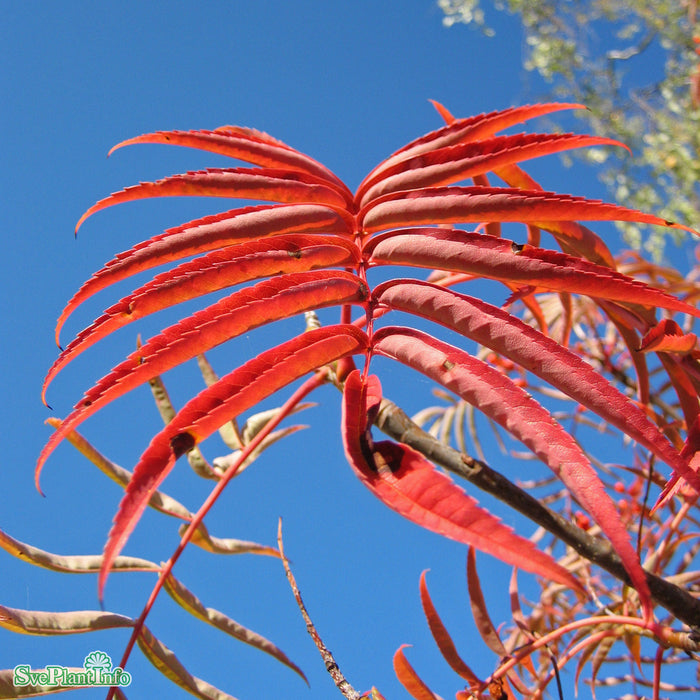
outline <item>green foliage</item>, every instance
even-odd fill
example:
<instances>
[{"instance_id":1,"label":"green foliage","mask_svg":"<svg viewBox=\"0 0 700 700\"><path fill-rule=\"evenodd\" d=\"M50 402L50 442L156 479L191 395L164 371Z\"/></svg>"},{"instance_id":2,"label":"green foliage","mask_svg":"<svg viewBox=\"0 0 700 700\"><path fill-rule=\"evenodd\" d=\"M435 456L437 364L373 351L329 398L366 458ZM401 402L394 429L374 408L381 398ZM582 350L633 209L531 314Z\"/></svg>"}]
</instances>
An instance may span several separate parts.
<instances>
[{"instance_id":1,"label":"green foliage","mask_svg":"<svg viewBox=\"0 0 700 700\"><path fill-rule=\"evenodd\" d=\"M698 98L698 59L693 38L700 34L695 1L681 2L666 0L599 0L558 2L551 0L500 0L484 4L517 15L522 21L525 47L524 68L537 72L552 86L552 95L588 105L587 129L619 139L632 149L632 155L596 150L583 156L605 164L601 177L617 201L698 228L700 224L700 109ZM447 26L462 22L479 28L490 36L494 33L479 0L438 0ZM647 233L634 224L620 223L629 243L637 247L642 246L659 258L666 233L658 230Z\"/></svg>"}]
</instances>

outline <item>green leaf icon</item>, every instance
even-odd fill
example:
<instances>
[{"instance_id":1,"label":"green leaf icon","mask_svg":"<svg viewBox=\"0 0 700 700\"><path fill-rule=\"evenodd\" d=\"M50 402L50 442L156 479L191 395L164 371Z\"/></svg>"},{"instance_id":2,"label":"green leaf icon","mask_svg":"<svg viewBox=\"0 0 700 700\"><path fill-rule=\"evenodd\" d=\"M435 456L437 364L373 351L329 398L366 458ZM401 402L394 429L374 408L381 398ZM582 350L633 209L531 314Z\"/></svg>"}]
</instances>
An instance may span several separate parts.
<instances>
[{"instance_id":1,"label":"green leaf icon","mask_svg":"<svg viewBox=\"0 0 700 700\"><path fill-rule=\"evenodd\" d=\"M111 657L103 651L96 650L91 652L85 657L84 664L84 669L98 669L109 674L112 670L112 664Z\"/></svg>"}]
</instances>

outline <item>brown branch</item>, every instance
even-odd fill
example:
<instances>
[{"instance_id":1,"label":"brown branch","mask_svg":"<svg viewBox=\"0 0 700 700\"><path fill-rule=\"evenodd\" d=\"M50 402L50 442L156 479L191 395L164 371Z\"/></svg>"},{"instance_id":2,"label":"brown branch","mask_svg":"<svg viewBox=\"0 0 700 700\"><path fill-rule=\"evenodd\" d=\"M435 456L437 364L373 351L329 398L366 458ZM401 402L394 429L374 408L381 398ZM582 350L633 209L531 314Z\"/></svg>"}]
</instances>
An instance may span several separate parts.
<instances>
[{"instance_id":1,"label":"brown branch","mask_svg":"<svg viewBox=\"0 0 700 700\"><path fill-rule=\"evenodd\" d=\"M528 493L491 468L484 462L459 452L434 438L418 426L397 406L385 398L375 421L376 426L390 437L417 450L430 460L465 479L480 489L491 494L552 534L571 547L581 556L604 569L627 585L631 585L629 577L621 561L608 542L592 536L547 507ZM652 573L646 572L647 581L654 601L670 612L680 621L691 627L693 636L700 627L700 601L681 588Z\"/></svg>"}]
</instances>

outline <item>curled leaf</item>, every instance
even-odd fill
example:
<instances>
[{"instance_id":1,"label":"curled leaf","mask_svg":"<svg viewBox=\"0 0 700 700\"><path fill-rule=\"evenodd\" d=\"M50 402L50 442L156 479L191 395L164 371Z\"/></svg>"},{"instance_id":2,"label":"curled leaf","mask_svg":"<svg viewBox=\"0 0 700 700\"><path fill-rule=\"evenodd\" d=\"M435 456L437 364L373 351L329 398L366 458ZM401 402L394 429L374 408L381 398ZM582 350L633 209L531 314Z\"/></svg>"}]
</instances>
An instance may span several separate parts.
<instances>
[{"instance_id":1,"label":"curled leaf","mask_svg":"<svg viewBox=\"0 0 700 700\"><path fill-rule=\"evenodd\" d=\"M642 352L659 351L685 354L689 353L695 349L697 341L697 336L692 333L684 333L678 324L671 319L663 319L646 333L640 344L639 350Z\"/></svg>"},{"instance_id":2,"label":"curled leaf","mask_svg":"<svg viewBox=\"0 0 700 700\"><path fill-rule=\"evenodd\" d=\"M496 517L480 506L445 474L439 471L419 453L406 445L386 441L374 443L369 432L373 418L377 411L381 400L381 387L377 378L371 374L365 381L356 369L346 379L344 390L343 415L343 442L347 458L356 474L372 493L388 506L409 520L427 529L462 543L474 546L502 560L531 572L536 573L578 590L582 587L575 578L548 555L540 551L529 541L517 535Z\"/></svg>"}]
</instances>

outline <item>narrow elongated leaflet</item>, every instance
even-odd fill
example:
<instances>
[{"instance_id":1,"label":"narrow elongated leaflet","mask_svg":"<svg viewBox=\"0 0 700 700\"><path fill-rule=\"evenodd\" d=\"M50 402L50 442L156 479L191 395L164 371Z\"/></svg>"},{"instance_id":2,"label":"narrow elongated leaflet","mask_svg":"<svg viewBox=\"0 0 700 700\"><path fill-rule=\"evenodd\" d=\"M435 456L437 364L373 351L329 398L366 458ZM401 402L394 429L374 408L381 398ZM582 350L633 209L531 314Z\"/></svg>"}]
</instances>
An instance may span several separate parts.
<instances>
[{"instance_id":1,"label":"narrow elongated leaflet","mask_svg":"<svg viewBox=\"0 0 700 700\"><path fill-rule=\"evenodd\" d=\"M353 274L340 271L302 272L268 280L235 293L175 324L151 339L94 385L51 437L39 457L35 474L37 483L43 465L49 455L67 434L98 410L135 387L197 355L243 333L267 323L309 310L337 304L360 303L367 298L368 291L365 283Z\"/></svg>"},{"instance_id":2,"label":"narrow elongated leaflet","mask_svg":"<svg viewBox=\"0 0 700 700\"><path fill-rule=\"evenodd\" d=\"M120 142L111 149L108 155L123 147L136 144L167 144L199 149L241 160L258 166L300 171L324 180L343 191L351 198L352 194L337 176L316 160L260 132L233 127L224 127L216 130L170 131L162 131L146 134Z\"/></svg>"},{"instance_id":3,"label":"narrow elongated leaflet","mask_svg":"<svg viewBox=\"0 0 700 700\"><path fill-rule=\"evenodd\" d=\"M483 221L490 221L535 223L552 220L603 220L630 221L677 228L693 231L688 227L630 209L596 200L535 190L476 186L470 187L432 187L385 195L371 202L361 209L358 215L362 228L370 233L401 226L444 223L479 223Z\"/></svg>"},{"instance_id":4,"label":"narrow elongated leaflet","mask_svg":"<svg viewBox=\"0 0 700 700\"><path fill-rule=\"evenodd\" d=\"M171 176L154 182L143 182L112 194L96 203L85 212L78 222L76 230L94 213L117 204L156 197L193 196L221 197L282 202L317 203L346 209L347 201L342 195L319 179L297 171L249 168L225 169L217 168Z\"/></svg>"},{"instance_id":5,"label":"narrow elongated leaflet","mask_svg":"<svg viewBox=\"0 0 700 700\"><path fill-rule=\"evenodd\" d=\"M580 357L506 311L481 300L422 281L395 280L376 286L373 295L375 301L394 309L419 315L448 327L505 356L588 408L640 444L646 447L675 470L688 475L687 462L639 407L630 399L619 391Z\"/></svg>"},{"instance_id":6,"label":"narrow elongated leaflet","mask_svg":"<svg viewBox=\"0 0 700 700\"><path fill-rule=\"evenodd\" d=\"M353 266L359 259L359 251L354 244L340 237L285 234L271 239L264 239L213 251L159 275L108 309L70 343L56 360L46 376L42 391L43 399L50 383L59 371L90 346L114 331L140 318L196 297L259 278L336 266Z\"/></svg>"},{"instance_id":7,"label":"narrow elongated leaflet","mask_svg":"<svg viewBox=\"0 0 700 700\"><path fill-rule=\"evenodd\" d=\"M599 298L664 308L700 317L700 311L670 295L608 268L571 255L520 244L502 238L454 229L421 229L401 229L372 238L366 245L363 252L373 264L398 264L468 273L519 285L530 285L537 288L583 294Z\"/></svg>"},{"instance_id":8,"label":"narrow elongated leaflet","mask_svg":"<svg viewBox=\"0 0 700 700\"><path fill-rule=\"evenodd\" d=\"M575 221L559 221L538 221L538 227L551 232L564 252L581 256L593 262L616 269L616 263L608 247L600 237L588 228ZM508 186L528 190L534 190L545 191L540 184L515 163L496 168L494 174L504 181Z\"/></svg>"},{"instance_id":9,"label":"narrow elongated leaflet","mask_svg":"<svg viewBox=\"0 0 700 700\"><path fill-rule=\"evenodd\" d=\"M384 172L398 162L417 155L455 144L473 142L491 137L497 132L536 117L563 110L586 108L582 105L570 103L549 103L551 104L527 105L483 114L462 119L456 119L447 125L422 136L410 142L394 153L373 169L361 184L360 189L371 179L375 179L378 174Z\"/></svg>"},{"instance_id":10,"label":"narrow elongated leaflet","mask_svg":"<svg viewBox=\"0 0 700 700\"><path fill-rule=\"evenodd\" d=\"M463 143L438 149L403 160L365 182L356 195L361 207L376 198L389 193L450 184L486 173L498 168L529 159L576 148L605 145L623 146L615 140L574 134L519 134L495 137L477 142Z\"/></svg>"},{"instance_id":11,"label":"narrow elongated leaflet","mask_svg":"<svg viewBox=\"0 0 700 700\"><path fill-rule=\"evenodd\" d=\"M323 205L309 204L281 204L239 208L222 213L201 218L168 230L118 255L87 280L66 306L58 320L56 330L56 341L58 345L61 328L71 313L82 303L96 293L114 283L148 269L218 248L290 233L351 235L353 228L353 221L350 215Z\"/></svg>"},{"instance_id":12,"label":"narrow elongated leaflet","mask_svg":"<svg viewBox=\"0 0 700 700\"><path fill-rule=\"evenodd\" d=\"M433 603L428 590L426 580L426 571L423 571L420 578L420 594L422 606L433 637L441 653L452 669L472 686L480 685L481 681L461 657L457 651L455 644L440 617Z\"/></svg>"},{"instance_id":13,"label":"narrow elongated leaflet","mask_svg":"<svg viewBox=\"0 0 700 700\"><path fill-rule=\"evenodd\" d=\"M368 340L366 334L352 325L346 324L315 329L264 352L237 368L214 384L206 388L184 406L164 429L155 436L137 464L116 515L104 552L103 565L99 575L98 592L101 599L106 580L114 558L119 554L147 505L150 496L171 470L177 458L208 437L224 424L296 379L342 357L362 352L367 348Z\"/></svg>"},{"instance_id":14,"label":"narrow elongated leaflet","mask_svg":"<svg viewBox=\"0 0 700 700\"><path fill-rule=\"evenodd\" d=\"M393 666L395 674L397 678L404 688L411 696L415 700L440 700L440 698L432 692L428 686L420 677L406 658L403 649L410 645L402 645L395 653L393 659Z\"/></svg>"}]
</instances>

